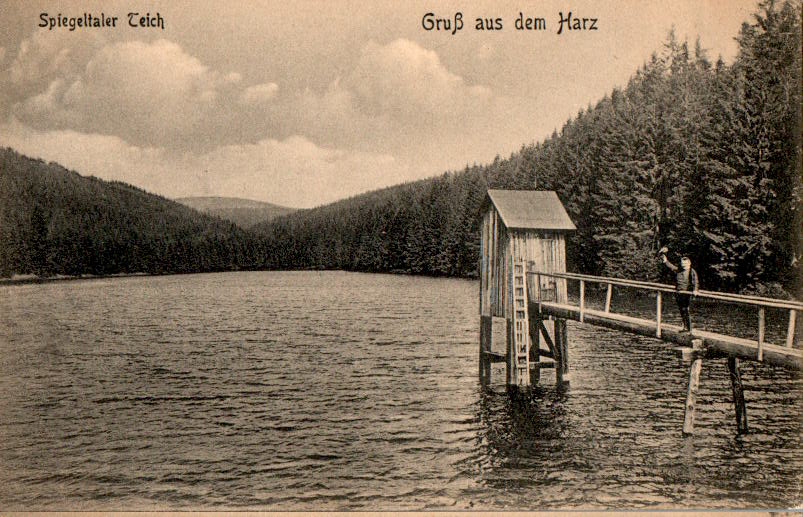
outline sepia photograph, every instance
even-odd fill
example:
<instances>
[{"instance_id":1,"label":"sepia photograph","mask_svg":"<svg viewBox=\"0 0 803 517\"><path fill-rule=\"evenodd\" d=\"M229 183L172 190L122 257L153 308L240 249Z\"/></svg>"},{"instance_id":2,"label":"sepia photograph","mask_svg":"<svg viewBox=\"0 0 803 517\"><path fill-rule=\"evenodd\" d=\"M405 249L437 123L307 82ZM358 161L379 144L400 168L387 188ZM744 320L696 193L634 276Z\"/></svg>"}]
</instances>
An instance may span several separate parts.
<instances>
[{"instance_id":1,"label":"sepia photograph","mask_svg":"<svg viewBox=\"0 0 803 517\"><path fill-rule=\"evenodd\" d=\"M0 11L0 512L423 512L754 511L766 514L803 511L803 221L801 0L277 1L3 0Z\"/></svg>"}]
</instances>

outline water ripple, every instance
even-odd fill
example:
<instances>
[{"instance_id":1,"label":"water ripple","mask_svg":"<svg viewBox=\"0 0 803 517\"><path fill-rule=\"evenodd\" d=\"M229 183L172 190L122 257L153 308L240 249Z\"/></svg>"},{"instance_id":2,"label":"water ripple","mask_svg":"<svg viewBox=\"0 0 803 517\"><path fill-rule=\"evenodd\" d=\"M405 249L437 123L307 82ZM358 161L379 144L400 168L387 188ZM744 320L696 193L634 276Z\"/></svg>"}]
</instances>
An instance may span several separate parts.
<instances>
[{"instance_id":1,"label":"water ripple","mask_svg":"<svg viewBox=\"0 0 803 517\"><path fill-rule=\"evenodd\" d=\"M477 383L477 283L470 281L332 272L237 273L130 278L0 287L0 506L4 510L230 509L235 510L486 510L648 508L783 508L800 504L803 473L800 406L803 383L798 375L749 362L742 365L751 434L736 436L725 361L707 361L703 368L695 436L681 436L687 371L666 346L654 340L569 324L572 383L568 389L557 388L549 371L542 374L543 383L528 397L509 397L504 388L504 365L494 365L494 384L485 390ZM650 309L632 304L633 313Z\"/></svg>"}]
</instances>

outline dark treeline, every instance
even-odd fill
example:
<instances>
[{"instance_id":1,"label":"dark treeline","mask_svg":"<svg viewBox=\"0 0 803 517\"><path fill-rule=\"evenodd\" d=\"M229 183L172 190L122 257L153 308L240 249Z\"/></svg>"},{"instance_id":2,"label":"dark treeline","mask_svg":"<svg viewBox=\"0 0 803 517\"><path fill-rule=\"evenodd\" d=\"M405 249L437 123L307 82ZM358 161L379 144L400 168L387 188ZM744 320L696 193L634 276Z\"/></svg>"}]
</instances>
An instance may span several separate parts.
<instances>
[{"instance_id":1,"label":"dark treeline","mask_svg":"<svg viewBox=\"0 0 803 517\"><path fill-rule=\"evenodd\" d=\"M263 253L254 238L233 224L201 214L185 206L125 184L84 177L53 163L49 164L22 156L10 149L1 149L0 154L0 277L22 274L53 275L107 274L145 272L153 274L226 270L255 267L252 261Z\"/></svg>"},{"instance_id":2,"label":"dark treeline","mask_svg":"<svg viewBox=\"0 0 803 517\"><path fill-rule=\"evenodd\" d=\"M480 209L487 188L556 190L579 230L568 239L568 266L572 271L653 280L660 274L653 254L662 245L690 254L706 288L738 291L776 284L795 292L801 284L801 5L762 1L752 23L745 23L738 34L739 54L732 65L710 60L698 43L691 48L670 34L663 49L638 70L627 84L581 112L545 141L523 147L507 159L389 188L271 220L248 231L125 184L82 177L59 166L25 158L10 150L0 150L0 276L33 273L41 275L192 272L243 269L336 269L475 277L478 262Z\"/></svg>"},{"instance_id":3,"label":"dark treeline","mask_svg":"<svg viewBox=\"0 0 803 517\"><path fill-rule=\"evenodd\" d=\"M440 275L470 276L476 275L480 205L487 188L556 190L579 230L569 239L568 266L578 272L644 279L658 278L654 252L662 245L690 254L708 289L741 290L778 283L793 291L801 282L801 25L799 4L762 1L752 23L744 23L738 35L739 53L733 65L711 61L698 42L692 48L670 33L663 49L635 73L625 88L616 90L577 116L543 142L523 147L511 157L427 180L386 189L270 221L256 228L270 251L263 266L270 268L329 268L368 271L396 271Z\"/></svg>"}]
</instances>

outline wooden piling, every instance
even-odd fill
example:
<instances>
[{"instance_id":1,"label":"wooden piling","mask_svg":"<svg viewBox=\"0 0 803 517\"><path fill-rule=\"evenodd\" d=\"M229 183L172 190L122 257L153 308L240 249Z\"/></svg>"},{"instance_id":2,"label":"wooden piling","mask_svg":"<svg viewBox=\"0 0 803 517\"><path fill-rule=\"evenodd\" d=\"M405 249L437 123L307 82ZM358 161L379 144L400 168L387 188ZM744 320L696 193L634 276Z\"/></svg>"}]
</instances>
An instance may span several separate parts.
<instances>
[{"instance_id":1,"label":"wooden piling","mask_svg":"<svg viewBox=\"0 0 803 517\"><path fill-rule=\"evenodd\" d=\"M683 430L683 434L692 434L694 427L697 394L699 387L699 380L702 363L702 359L698 356L692 361L689 372L689 378L686 401ZM692 342L694 349L702 349L702 340L695 339Z\"/></svg>"},{"instance_id":2,"label":"wooden piling","mask_svg":"<svg viewBox=\"0 0 803 517\"><path fill-rule=\"evenodd\" d=\"M506 344L507 344L506 351L506 382L508 387L516 385L515 350L515 346L514 329L512 320L506 317L506 337L507 335Z\"/></svg>"},{"instance_id":3,"label":"wooden piling","mask_svg":"<svg viewBox=\"0 0 803 517\"><path fill-rule=\"evenodd\" d=\"M765 310L763 306L758 309L758 328L757 351L757 359L759 362L763 361L763 350L765 334Z\"/></svg>"},{"instance_id":4,"label":"wooden piling","mask_svg":"<svg viewBox=\"0 0 803 517\"><path fill-rule=\"evenodd\" d=\"M485 385L490 382L491 372L491 360L489 356L486 352L492 351L492 340L493 320L492 316L480 316L480 339L479 362L479 375L481 384Z\"/></svg>"},{"instance_id":5,"label":"wooden piling","mask_svg":"<svg viewBox=\"0 0 803 517\"><path fill-rule=\"evenodd\" d=\"M556 372L556 383L560 385L569 383L568 366L568 349L567 342L566 321L563 319L555 319L553 327L553 345L552 347Z\"/></svg>"},{"instance_id":6,"label":"wooden piling","mask_svg":"<svg viewBox=\"0 0 803 517\"><path fill-rule=\"evenodd\" d=\"M555 323L556 348L560 348L560 363L557 369L561 370L561 377L558 382L565 384L569 382L569 364L568 345L567 324L565 319L557 319Z\"/></svg>"},{"instance_id":7,"label":"wooden piling","mask_svg":"<svg viewBox=\"0 0 803 517\"><path fill-rule=\"evenodd\" d=\"M530 374L530 382L533 387L540 382L540 334L539 321L541 316L539 313L530 311L529 314L529 327L530 325L529 334L531 340L530 355L529 359L531 367Z\"/></svg>"},{"instance_id":8,"label":"wooden piling","mask_svg":"<svg viewBox=\"0 0 803 517\"><path fill-rule=\"evenodd\" d=\"M656 337L661 338L662 330L662 294L660 291L657 293L656 306Z\"/></svg>"},{"instance_id":9,"label":"wooden piling","mask_svg":"<svg viewBox=\"0 0 803 517\"><path fill-rule=\"evenodd\" d=\"M739 359L734 357L728 357L728 366L732 389L736 418L738 434L744 434L748 432L746 409L739 365Z\"/></svg>"}]
</instances>

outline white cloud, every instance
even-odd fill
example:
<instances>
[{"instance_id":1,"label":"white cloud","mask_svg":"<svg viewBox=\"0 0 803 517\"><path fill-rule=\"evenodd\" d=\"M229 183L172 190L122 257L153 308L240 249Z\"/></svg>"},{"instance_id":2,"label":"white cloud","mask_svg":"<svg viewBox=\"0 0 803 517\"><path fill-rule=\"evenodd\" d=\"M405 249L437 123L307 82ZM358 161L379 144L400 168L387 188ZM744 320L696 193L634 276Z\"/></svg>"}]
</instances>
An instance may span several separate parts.
<instances>
[{"instance_id":1,"label":"white cloud","mask_svg":"<svg viewBox=\"0 0 803 517\"><path fill-rule=\"evenodd\" d=\"M449 71L441 62L436 52L425 49L413 42L405 39L398 39L383 46L371 41L364 47L357 65L344 82L349 89L355 93L360 107L370 113L394 115L422 120L440 117L460 116L468 110L480 108L493 98L489 88L477 85L473 86L467 85L463 79Z\"/></svg>"},{"instance_id":2,"label":"white cloud","mask_svg":"<svg viewBox=\"0 0 803 517\"><path fill-rule=\"evenodd\" d=\"M137 41L112 44L100 49L87 64L84 71L64 90L58 91L51 86L42 98L38 96L23 103L15 112L20 118L33 122L36 126L46 128L55 121L71 120L71 127L87 132L120 136L134 143L155 145L161 142L183 139L195 133L202 122L216 106L219 78L196 59L184 53L178 45L163 39L150 44Z\"/></svg>"},{"instance_id":3,"label":"white cloud","mask_svg":"<svg viewBox=\"0 0 803 517\"><path fill-rule=\"evenodd\" d=\"M38 33L22 43L18 54L11 66L8 85L18 88L6 97L14 116L25 123L43 131L58 129L117 136L135 145L201 150L236 141L256 141L264 137L271 122L259 109L277 94L279 86L272 82L248 86L242 84L242 76L236 71L223 75L201 63L197 58L188 54L178 44L163 39L152 42L131 41L92 45L77 52L68 44L60 49L53 43L61 38L44 36Z\"/></svg>"},{"instance_id":4,"label":"white cloud","mask_svg":"<svg viewBox=\"0 0 803 517\"><path fill-rule=\"evenodd\" d=\"M175 152L155 147L141 147L129 144L118 137L83 133L67 130L41 132L13 121L0 126L0 145L9 146L26 155L56 162L83 175L92 175L108 180L124 181L152 192L170 197L216 195L256 199L294 207L311 207L377 188L413 179L411 170L389 155L321 147L301 136L293 136L283 140L265 139L253 144L223 146L207 153Z\"/></svg>"},{"instance_id":5,"label":"white cloud","mask_svg":"<svg viewBox=\"0 0 803 517\"><path fill-rule=\"evenodd\" d=\"M311 206L377 188L441 173L446 168L490 160L497 153L506 154L533 138L529 128L534 115L513 100L494 95L488 87L470 84L447 68L436 53L402 38L383 45L369 41L340 78L334 78L325 90L284 91L276 81L247 85L239 72L219 73L168 40L119 42L97 45L80 60L72 49L64 55L35 36L15 60L19 69L18 80L30 87L13 103L12 120L0 134L12 147L103 178L122 180L167 196L198 195L224 195L253 198L300 207ZM33 76L28 61L51 63L66 59L71 63L66 73Z\"/></svg>"},{"instance_id":6,"label":"white cloud","mask_svg":"<svg viewBox=\"0 0 803 517\"><path fill-rule=\"evenodd\" d=\"M260 84L249 87L244 90L240 98L242 103L249 104L258 104L269 100L275 97L279 88L276 83L263 83L265 84Z\"/></svg>"},{"instance_id":7,"label":"white cloud","mask_svg":"<svg viewBox=\"0 0 803 517\"><path fill-rule=\"evenodd\" d=\"M22 90L30 90L42 84L48 84L57 79L71 79L81 71L94 53L107 42L100 33L86 32L77 33L60 31L53 32L38 30L20 43L19 50L9 66L7 79L12 87Z\"/></svg>"}]
</instances>

